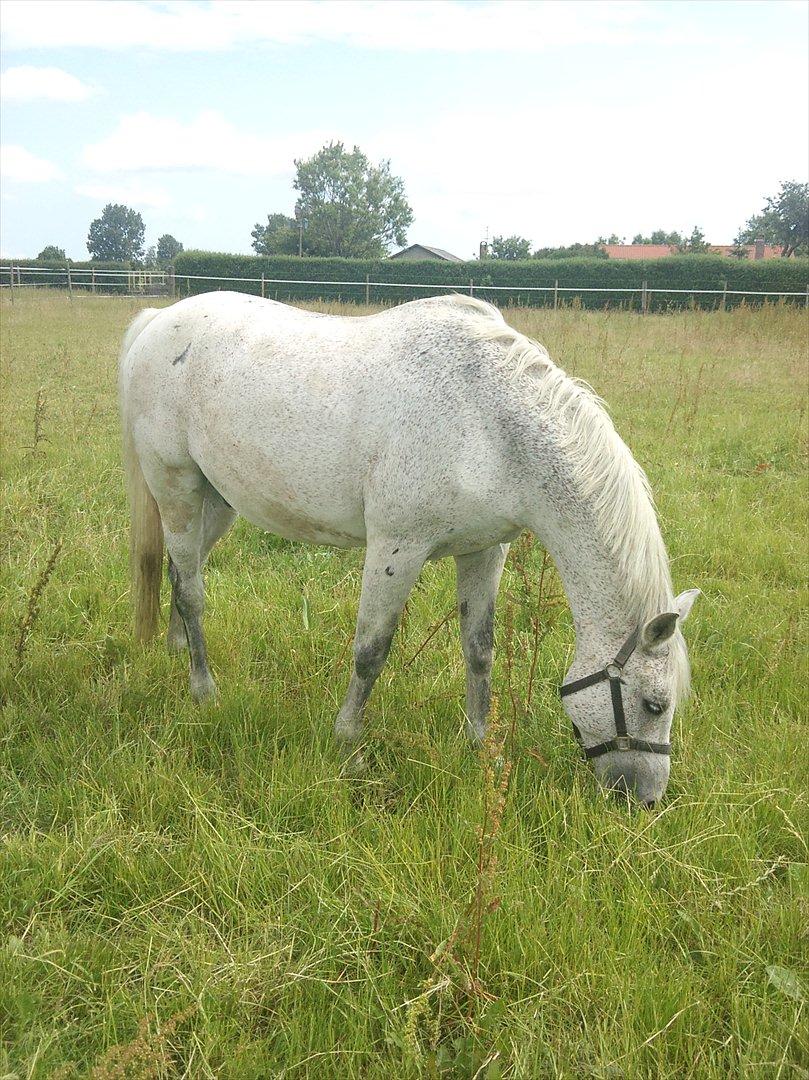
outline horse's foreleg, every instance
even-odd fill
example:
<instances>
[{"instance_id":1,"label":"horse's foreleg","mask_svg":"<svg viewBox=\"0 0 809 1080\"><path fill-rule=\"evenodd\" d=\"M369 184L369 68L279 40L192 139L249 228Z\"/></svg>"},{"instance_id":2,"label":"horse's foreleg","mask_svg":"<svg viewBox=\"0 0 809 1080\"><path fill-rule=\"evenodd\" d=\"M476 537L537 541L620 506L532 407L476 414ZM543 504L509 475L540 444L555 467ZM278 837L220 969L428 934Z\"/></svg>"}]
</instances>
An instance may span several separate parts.
<instances>
[{"instance_id":1,"label":"horse's foreleg","mask_svg":"<svg viewBox=\"0 0 809 1080\"><path fill-rule=\"evenodd\" d=\"M426 558L427 552L423 547L408 546L400 541L385 540L369 543L365 561L354 645L354 667L347 693L335 724L335 735L346 751L353 752L361 736L364 709L374 684L384 665L401 612Z\"/></svg>"},{"instance_id":2,"label":"horse's foreleg","mask_svg":"<svg viewBox=\"0 0 809 1080\"><path fill-rule=\"evenodd\" d=\"M481 552L456 558L458 597L462 645L466 668L466 697L467 735L472 742L479 742L485 735L487 717L490 705L490 689L493 652L493 638L495 603L503 568L508 551L508 545L499 544Z\"/></svg>"},{"instance_id":3,"label":"horse's foreleg","mask_svg":"<svg viewBox=\"0 0 809 1080\"><path fill-rule=\"evenodd\" d=\"M214 488L209 486L205 492L203 506L201 547L200 554L200 569L204 567L211 550L217 541L227 533L236 517L236 513ZM174 588L172 562L169 557L169 577L172 582L172 598L166 644L169 652L179 652L188 647L185 625L177 607L176 589Z\"/></svg>"}]
</instances>

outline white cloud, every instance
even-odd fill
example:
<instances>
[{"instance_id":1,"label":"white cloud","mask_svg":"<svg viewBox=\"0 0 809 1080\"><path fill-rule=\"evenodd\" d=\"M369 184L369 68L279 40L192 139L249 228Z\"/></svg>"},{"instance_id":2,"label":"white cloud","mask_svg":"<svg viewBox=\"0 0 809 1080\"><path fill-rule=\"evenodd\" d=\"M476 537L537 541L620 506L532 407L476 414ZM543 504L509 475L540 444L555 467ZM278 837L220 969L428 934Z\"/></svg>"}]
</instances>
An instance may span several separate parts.
<instances>
[{"instance_id":1,"label":"white cloud","mask_svg":"<svg viewBox=\"0 0 809 1080\"><path fill-rule=\"evenodd\" d=\"M312 132L275 138L270 138L239 130L217 111L208 110L199 113L195 119L187 123L168 117L158 117L146 112L140 112L121 118L116 129L100 142L86 146L81 157L85 165L97 172L176 170L198 170L228 172L243 175L277 175L292 171L293 159L314 151L330 138L327 133Z\"/></svg>"},{"instance_id":2,"label":"white cloud","mask_svg":"<svg viewBox=\"0 0 809 1080\"><path fill-rule=\"evenodd\" d=\"M243 44L283 44L331 41L367 48L413 51L429 50L528 53L563 45L616 44L634 42L694 40L696 28L683 26L676 13L644 0L577 0L552 0L506 3L490 0L472 5L454 0L330 0L234 0L212 4L181 0L167 0L159 5L138 0L43 0L4 0L4 26L7 49L79 46L114 49L147 48L170 51L217 51Z\"/></svg>"},{"instance_id":3,"label":"white cloud","mask_svg":"<svg viewBox=\"0 0 809 1080\"><path fill-rule=\"evenodd\" d=\"M53 67L38 67L26 65L9 68L0 75L0 94L7 101L20 101L49 100L67 102L76 102L85 100L93 94L93 89L71 74L61 69Z\"/></svg>"},{"instance_id":4,"label":"white cloud","mask_svg":"<svg viewBox=\"0 0 809 1080\"><path fill-rule=\"evenodd\" d=\"M166 208L172 200L167 192L159 187L144 185L137 181L127 183L115 184L81 184L75 187L76 194L103 203L121 203L135 207Z\"/></svg>"},{"instance_id":5,"label":"white cloud","mask_svg":"<svg viewBox=\"0 0 809 1080\"><path fill-rule=\"evenodd\" d=\"M32 183L46 182L60 178L62 174L60 169L55 164L33 154L20 145L14 144L4 144L0 149L0 170L4 181L12 181Z\"/></svg>"}]
</instances>

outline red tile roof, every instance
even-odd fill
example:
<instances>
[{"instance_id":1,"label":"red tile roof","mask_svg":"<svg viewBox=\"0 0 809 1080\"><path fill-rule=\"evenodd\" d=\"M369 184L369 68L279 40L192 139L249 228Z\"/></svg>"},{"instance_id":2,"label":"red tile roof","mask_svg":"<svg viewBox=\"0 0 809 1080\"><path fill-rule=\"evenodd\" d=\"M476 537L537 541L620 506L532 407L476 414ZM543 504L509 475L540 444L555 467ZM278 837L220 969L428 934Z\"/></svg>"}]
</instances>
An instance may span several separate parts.
<instances>
[{"instance_id":1,"label":"red tile roof","mask_svg":"<svg viewBox=\"0 0 809 1080\"><path fill-rule=\"evenodd\" d=\"M642 260L663 258L677 253L677 245L659 244L603 244L603 249L609 258L623 260ZM725 256L731 256L735 245L710 245L710 253ZM781 248L777 245L765 245L762 258L770 258L781 257ZM755 244L746 245L749 259L755 259Z\"/></svg>"},{"instance_id":2,"label":"red tile roof","mask_svg":"<svg viewBox=\"0 0 809 1080\"><path fill-rule=\"evenodd\" d=\"M628 260L656 259L668 256L676 252L676 246L665 244L606 244L602 246L609 258Z\"/></svg>"}]
</instances>

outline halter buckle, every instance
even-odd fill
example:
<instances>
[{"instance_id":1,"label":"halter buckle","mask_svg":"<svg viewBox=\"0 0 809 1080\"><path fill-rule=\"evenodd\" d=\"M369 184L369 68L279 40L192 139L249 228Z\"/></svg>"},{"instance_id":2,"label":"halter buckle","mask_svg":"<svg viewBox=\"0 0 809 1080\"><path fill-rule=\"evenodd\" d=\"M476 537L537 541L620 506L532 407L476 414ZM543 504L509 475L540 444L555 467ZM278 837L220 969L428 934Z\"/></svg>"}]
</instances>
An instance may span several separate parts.
<instances>
[{"instance_id":1,"label":"halter buckle","mask_svg":"<svg viewBox=\"0 0 809 1080\"><path fill-rule=\"evenodd\" d=\"M622 666L619 666L616 662L612 662L606 666L604 671L608 679L613 680L618 680L621 678L622 670Z\"/></svg>"},{"instance_id":2,"label":"halter buckle","mask_svg":"<svg viewBox=\"0 0 809 1080\"><path fill-rule=\"evenodd\" d=\"M627 735L617 735L614 740L617 750L625 752L631 750L631 737Z\"/></svg>"}]
</instances>

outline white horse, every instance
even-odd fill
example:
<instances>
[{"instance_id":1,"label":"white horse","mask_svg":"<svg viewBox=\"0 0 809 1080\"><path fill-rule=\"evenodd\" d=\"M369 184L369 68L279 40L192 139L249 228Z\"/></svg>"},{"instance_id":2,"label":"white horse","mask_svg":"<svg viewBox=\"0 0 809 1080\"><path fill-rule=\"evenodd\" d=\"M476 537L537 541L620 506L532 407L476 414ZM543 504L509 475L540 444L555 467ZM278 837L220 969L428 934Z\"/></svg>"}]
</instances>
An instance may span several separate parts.
<instances>
[{"instance_id":1,"label":"white horse","mask_svg":"<svg viewBox=\"0 0 809 1080\"><path fill-rule=\"evenodd\" d=\"M576 652L563 702L602 785L627 791L649 805L663 796L669 776L668 740L675 706L688 688L688 660L678 623L685 619L699 590L673 595L668 563L646 479L593 393L554 365L543 348L507 325L495 307L460 295L420 300L363 318L314 314L242 293L207 293L136 317L124 338L120 366L120 395L132 520L132 564L137 637L144 641L156 632L164 538L173 597L168 634L169 649L189 647L191 693L198 702L215 693L202 630L203 567L210 550L239 514L264 529L293 540L366 549L350 683L334 729L351 753L360 739L364 707L387 656L400 613L425 561L453 555L456 561L461 635L466 664L468 733L473 740L483 737L490 698L494 605L509 542L526 527L540 537L559 570L575 621Z\"/></svg>"}]
</instances>

